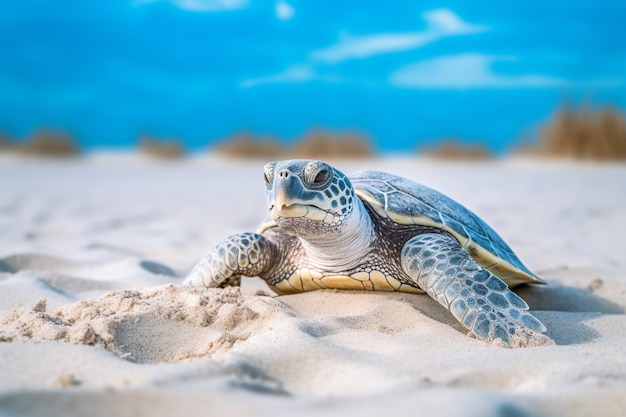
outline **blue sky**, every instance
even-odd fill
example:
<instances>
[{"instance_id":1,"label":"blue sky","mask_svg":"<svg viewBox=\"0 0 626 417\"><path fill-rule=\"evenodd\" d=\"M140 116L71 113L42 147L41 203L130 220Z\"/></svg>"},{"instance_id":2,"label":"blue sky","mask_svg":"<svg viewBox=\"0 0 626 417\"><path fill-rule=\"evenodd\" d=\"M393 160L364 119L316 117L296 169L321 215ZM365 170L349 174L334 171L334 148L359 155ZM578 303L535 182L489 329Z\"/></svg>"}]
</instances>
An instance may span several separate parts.
<instances>
[{"instance_id":1,"label":"blue sky","mask_svg":"<svg viewBox=\"0 0 626 417\"><path fill-rule=\"evenodd\" d=\"M316 125L336 129L358 129L371 135L382 150L403 152L444 137L455 136L468 141L483 141L499 152L543 122L560 102L584 100L626 108L626 2L614 0L588 2L556 1L495 2L369 1L139 0L68 0L61 3L44 0L5 2L0 13L0 132L23 138L40 126L70 131L88 147L130 146L144 133L183 139L192 149L204 149L209 143L244 129L260 134L276 134L286 143Z\"/></svg>"}]
</instances>

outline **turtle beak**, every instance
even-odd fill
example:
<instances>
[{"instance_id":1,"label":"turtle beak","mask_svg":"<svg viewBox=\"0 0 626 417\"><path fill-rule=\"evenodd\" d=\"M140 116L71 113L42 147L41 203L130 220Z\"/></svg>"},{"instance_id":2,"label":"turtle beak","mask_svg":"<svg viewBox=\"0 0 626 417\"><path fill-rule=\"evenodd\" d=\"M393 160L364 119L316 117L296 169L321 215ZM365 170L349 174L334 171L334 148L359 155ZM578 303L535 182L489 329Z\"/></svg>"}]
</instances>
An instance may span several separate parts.
<instances>
[{"instance_id":1,"label":"turtle beak","mask_svg":"<svg viewBox=\"0 0 626 417\"><path fill-rule=\"evenodd\" d=\"M300 210L296 210L295 214L293 209L302 204L300 196L304 187L300 180L297 176L292 174L287 170L281 170L275 177L272 189L268 194L268 198L269 208L272 213L272 217L298 217Z\"/></svg>"},{"instance_id":2,"label":"turtle beak","mask_svg":"<svg viewBox=\"0 0 626 417\"><path fill-rule=\"evenodd\" d=\"M284 187L274 187L275 189L273 192L273 202L271 202L270 209L276 208L277 210L281 210L281 209L289 206L291 199L288 195Z\"/></svg>"},{"instance_id":3,"label":"turtle beak","mask_svg":"<svg viewBox=\"0 0 626 417\"><path fill-rule=\"evenodd\" d=\"M300 177L286 169L276 173L272 187L268 192L268 205L273 218L282 217L301 217L306 215L308 211L307 207L312 206L319 207L323 206L323 201L317 192L306 189Z\"/></svg>"}]
</instances>

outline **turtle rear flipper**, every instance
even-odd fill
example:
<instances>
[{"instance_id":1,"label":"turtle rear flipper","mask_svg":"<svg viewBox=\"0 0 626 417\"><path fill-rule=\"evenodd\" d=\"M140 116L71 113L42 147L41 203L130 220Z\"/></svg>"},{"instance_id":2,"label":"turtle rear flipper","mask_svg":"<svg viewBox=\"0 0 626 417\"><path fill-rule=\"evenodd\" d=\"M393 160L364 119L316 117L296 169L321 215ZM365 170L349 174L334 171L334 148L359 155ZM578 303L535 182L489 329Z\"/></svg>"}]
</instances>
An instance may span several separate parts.
<instances>
[{"instance_id":1,"label":"turtle rear flipper","mask_svg":"<svg viewBox=\"0 0 626 417\"><path fill-rule=\"evenodd\" d=\"M402 265L405 272L429 295L450 311L455 318L478 338L488 341L497 341L507 346L543 344L548 337L541 334L547 328L529 312L527 303L509 289L504 282L478 264L452 237L442 234L423 234L410 239L402 249Z\"/></svg>"}]
</instances>

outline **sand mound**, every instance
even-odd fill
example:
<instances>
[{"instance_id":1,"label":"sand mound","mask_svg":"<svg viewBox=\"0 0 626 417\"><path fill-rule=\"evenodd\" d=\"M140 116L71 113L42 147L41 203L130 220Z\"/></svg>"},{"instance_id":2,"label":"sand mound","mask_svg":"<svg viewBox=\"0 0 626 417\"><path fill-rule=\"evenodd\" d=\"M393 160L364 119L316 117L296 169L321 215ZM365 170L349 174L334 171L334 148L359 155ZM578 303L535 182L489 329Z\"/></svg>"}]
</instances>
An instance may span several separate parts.
<instances>
[{"instance_id":1,"label":"sand mound","mask_svg":"<svg viewBox=\"0 0 626 417\"><path fill-rule=\"evenodd\" d=\"M15 309L3 320L0 332L0 340L7 342L55 340L88 345L98 345L126 359L142 363L175 362L193 357L201 357L232 348L236 343L246 340L252 330L257 313L252 310L237 288L206 290L175 286L170 284L138 291L114 291L94 300L77 302L62 307L48 313L45 299L41 299L30 309Z\"/></svg>"}]
</instances>

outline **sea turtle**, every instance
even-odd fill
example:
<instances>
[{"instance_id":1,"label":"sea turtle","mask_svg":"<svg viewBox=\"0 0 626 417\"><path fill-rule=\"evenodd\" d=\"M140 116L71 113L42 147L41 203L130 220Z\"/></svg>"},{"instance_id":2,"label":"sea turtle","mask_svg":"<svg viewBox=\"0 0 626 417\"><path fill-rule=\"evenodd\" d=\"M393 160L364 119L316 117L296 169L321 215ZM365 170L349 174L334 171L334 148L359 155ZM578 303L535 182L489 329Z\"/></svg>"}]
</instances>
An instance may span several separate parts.
<instances>
[{"instance_id":1,"label":"sea turtle","mask_svg":"<svg viewBox=\"0 0 626 417\"><path fill-rule=\"evenodd\" d=\"M389 173L374 171L360 171L349 177L325 162L313 160L287 160L267 163L263 169L270 218L257 232L232 235L216 244L186 277L185 284L216 287L239 281L241 276L260 276L276 293L285 294L324 289L395 291L414 293L426 293L450 311L454 317L474 335L481 339L511 346L543 337L545 326L528 311L529 305L507 287L525 283L544 283L541 279L526 268L505 242L484 222L468 209L434 189Z\"/></svg>"}]
</instances>

